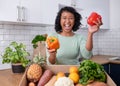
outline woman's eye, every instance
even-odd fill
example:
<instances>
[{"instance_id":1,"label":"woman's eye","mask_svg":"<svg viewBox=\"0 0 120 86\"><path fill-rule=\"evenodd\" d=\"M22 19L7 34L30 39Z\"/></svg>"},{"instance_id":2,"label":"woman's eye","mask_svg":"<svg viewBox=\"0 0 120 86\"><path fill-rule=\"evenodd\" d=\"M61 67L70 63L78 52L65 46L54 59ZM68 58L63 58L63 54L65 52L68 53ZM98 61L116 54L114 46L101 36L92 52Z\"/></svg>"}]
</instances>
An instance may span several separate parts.
<instances>
[{"instance_id":1,"label":"woman's eye","mask_svg":"<svg viewBox=\"0 0 120 86\"><path fill-rule=\"evenodd\" d=\"M64 16L62 19L66 19Z\"/></svg>"},{"instance_id":2,"label":"woman's eye","mask_svg":"<svg viewBox=\"0 0 120 86\"><path fill-rule=\"evenodd\" d=\"M73 20L75 18L70 18L68 19Z\"/></svg>"},{"instance_id":3,"label":"woman's eye","mask_svg":"<svg viewBox=\"0 0 120 86\"><path fill-rule=\"evenodd\" d=\"M74 20L74 18L70 18L62 17L62 19L67 20L67 19L70 20Z\"/></svg>"}]
</instances>

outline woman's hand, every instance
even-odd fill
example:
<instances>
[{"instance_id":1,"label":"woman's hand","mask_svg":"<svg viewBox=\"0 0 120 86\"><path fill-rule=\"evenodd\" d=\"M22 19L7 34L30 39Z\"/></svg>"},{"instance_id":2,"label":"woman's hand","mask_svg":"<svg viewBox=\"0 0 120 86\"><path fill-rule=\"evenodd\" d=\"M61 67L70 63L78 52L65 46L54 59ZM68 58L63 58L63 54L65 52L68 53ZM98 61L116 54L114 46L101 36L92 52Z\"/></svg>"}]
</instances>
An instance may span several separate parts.
<instances>
[{"instance_id":1,"label":"woman's hand","mask_svg":"<svg viewBox=\"0 0 120 86\"><path fill-rule=\"evenodd\" d=\"M55 49L51 49L47 48L49 53L56 53L56 50Z\"/></svg>"},{"instance_id":2,"label":"woman's hand","mask_svg":"<svg viewBox=\"0 0 120 86\"><path fill-rule=\"evenodd\" d=\"M51 49L47 48L50 55L49 57L49 61L51 64L55 64L56 62L56 52L57 54L56 49Z\"/></svg>"},{"instance_id":3,"label":"woman's hand","mask_svg":"<svg viewBox=\"0 0 120 86\"><path fill-rule=\"evenodd\" d=\"M90 34L91 32L92 34L98 31L101 25L103 24L101 20L100 19L96 19L98 20L93 22L97 25L89 26L88 30Z\"/></svg>"},{"instance_id":4,"label":"woman's hand","mask_svg":"<svg viewBox=\"0 0 120 86\"><path fill-rule=\"evenodd\" d=\"M102 21L99 19L97 19L96 23L95 21L93 22L97 25L90 26L88 29L88 35L86 45L86 49L89 51L91 51L93 47L93 33L97 32L102 24Z\"/></svg>"},{"instance_id":5,"label":"woman's hand","mask_svg":"<svg viewBox=\"0 0 120 86\"><path fill-rule=\"evenodd\" d=\"M54 49L49 49L48 47L48 51L50 55L51 56L55 57L56 55L56 50Z\"/></svg>"}]
</instances>

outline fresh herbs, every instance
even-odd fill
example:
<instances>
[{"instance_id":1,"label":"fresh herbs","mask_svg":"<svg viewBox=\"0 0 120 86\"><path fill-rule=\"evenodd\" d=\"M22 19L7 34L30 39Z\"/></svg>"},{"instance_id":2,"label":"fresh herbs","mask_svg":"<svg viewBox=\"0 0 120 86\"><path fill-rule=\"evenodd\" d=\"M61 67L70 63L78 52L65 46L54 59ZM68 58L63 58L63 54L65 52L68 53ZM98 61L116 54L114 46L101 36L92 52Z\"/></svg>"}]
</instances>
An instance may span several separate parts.
<instances>
[{"instance_id":1,"label":"fresh herbs","mask_svg":"<svg viewBox=\"0 0 120 86\"><path fill-rule=\"evenodd\" d=\"M3 65L5 63L21 63L23 66L24 68L30 61L31 60L27 59L27 56L31 55L29 54L30 53L26 51L26 46L22 43L18 43L14 41L12 42L11 42L9 46L5 48L5 51L3 55L2 56L3 60L2 61Z\"/></svg>"},{"instance_id":2,"label":"fresh herbs","mask_svg":"<svg viewBox=\"0 0 120 86\"><path fill-rule=\"evenodd\" d=\"M80 63L79 70L81 78L80 77L79 83L83 84L84 85L89 84L91 82L96 81L100 81L105 82L106 80L106 74L105 74L103 66L94 62L90 60L84 60L84 61Z\"/></svg>"},{"instance_id":3,"label":"fresh herbs","mask_svg":"<svg viewBox=\"0 0 120 86\"><path fill-rule=\"evenodd\" d=\"M34 39L32 40L33 48L34 48L38 47L37 42L41 41L45 41L46 39L46 33L44 37L44 35L36 35Z\"/></svg>"}]
</instances>

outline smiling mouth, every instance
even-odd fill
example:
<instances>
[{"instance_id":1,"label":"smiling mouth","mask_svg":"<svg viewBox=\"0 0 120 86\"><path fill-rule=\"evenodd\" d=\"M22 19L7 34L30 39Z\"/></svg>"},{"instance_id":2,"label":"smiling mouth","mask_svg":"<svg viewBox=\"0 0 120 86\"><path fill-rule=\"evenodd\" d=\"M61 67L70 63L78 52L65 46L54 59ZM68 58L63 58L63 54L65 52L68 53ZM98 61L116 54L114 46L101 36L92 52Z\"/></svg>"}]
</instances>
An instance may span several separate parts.
<instances>
[{"instance_id":1,"label":"smiling mouth","mask_svg":"<svg viewBox=\"0 0 120 86\"><path fill-rule=\"evenodd\" d=\"M65 26L64 24L65 29L67 30L71 29L71 25L70 24L66 24Z\"/></svg>"}]
</instances>

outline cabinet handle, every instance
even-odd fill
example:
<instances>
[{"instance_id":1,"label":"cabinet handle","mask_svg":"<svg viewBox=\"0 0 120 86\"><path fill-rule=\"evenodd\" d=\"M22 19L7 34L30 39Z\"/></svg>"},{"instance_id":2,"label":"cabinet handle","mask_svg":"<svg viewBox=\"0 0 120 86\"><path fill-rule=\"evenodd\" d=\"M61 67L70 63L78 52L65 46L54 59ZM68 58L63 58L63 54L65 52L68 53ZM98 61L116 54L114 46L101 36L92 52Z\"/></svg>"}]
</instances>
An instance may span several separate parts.
<instances>
[{"instance_id":1,"label":"cabinet handle","mask_svg":"<svg viewBox=\"0 0 120 86\"><path fill-rule=\"evenodd\" d=\"M21 6L17 6L17 21L25 21L25 7Z\"/></svg>"},{"instance_id":2,"label":"cabinet handle","mask_svg":"<svg viewBox=\"0 0 120 86\"><path fill-rule=\"evenodd\" d=\"M21 19L21 10L20 6L17 6L17 21L21 21L20 17Z\"/></svg>"},{"instance_id":3,"label":"cabinet handle","mask_svg":"<svg viewBox=\"0 0 120 86\"><path fill-rule=\"evenodd\" d=\"M21 15L21 21L25 21L25 7L21 7L21 12L22 10Z\"/></svg>"}]
</instances>

